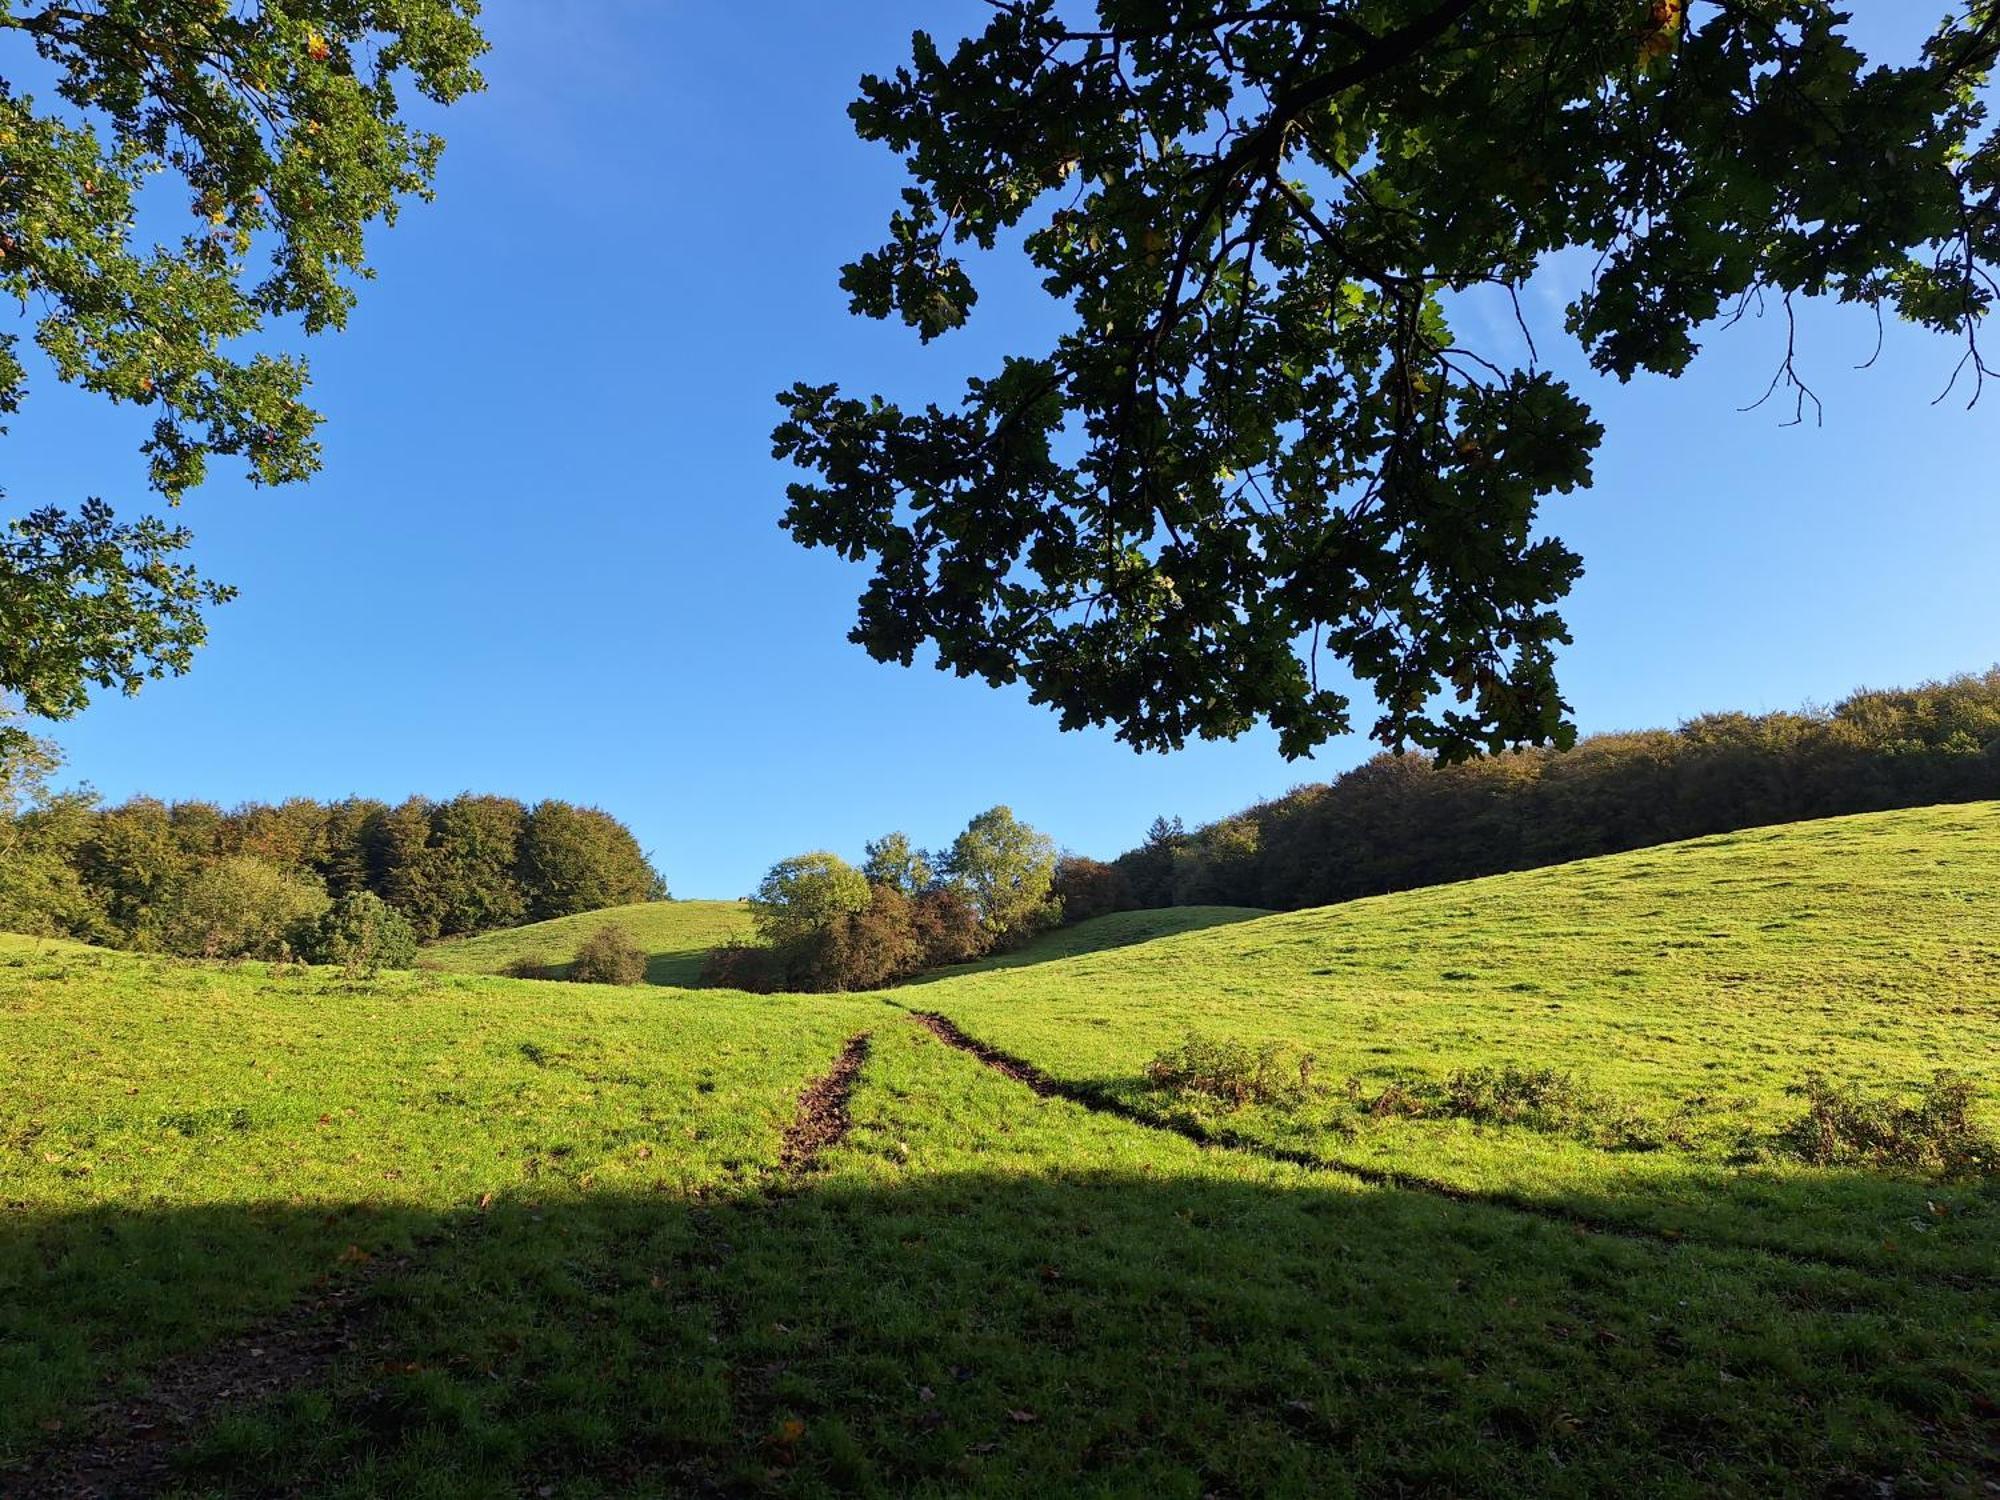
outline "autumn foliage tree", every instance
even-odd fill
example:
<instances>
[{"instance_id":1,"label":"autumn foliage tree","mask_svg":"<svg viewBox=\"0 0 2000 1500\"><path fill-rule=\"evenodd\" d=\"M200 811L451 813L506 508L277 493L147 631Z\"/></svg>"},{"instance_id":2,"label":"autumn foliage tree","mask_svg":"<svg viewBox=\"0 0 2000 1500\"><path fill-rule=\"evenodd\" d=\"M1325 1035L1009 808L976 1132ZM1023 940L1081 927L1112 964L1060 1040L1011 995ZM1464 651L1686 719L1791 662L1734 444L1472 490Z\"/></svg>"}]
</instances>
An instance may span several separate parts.
<instances>
[{"instance_id":1,"label":"autumn foliage tree","mask_svg":"<svg viewBox=\"0 0 2000 1500\"><path fill-rule=\"evenodd\" d=\"M1879 64L1852 44L1841 0L1309 0L993 0L984 30L952 46L920 32L904 65L864 80L851 113L860 135L901 155L909 177L882 244L844 268L852 309L938 339L974 317L980 254L1023 260L1067 314L1052 344L1024 348L932 404L909 405L803 381L783 394L775 451L802 468L783 521L798 541L874 564L851 636L879 659L908 665L927 648L942 669L1025 686L1069 727L1106 723L1136 747L1168 748L1269 723L1292 756L1350 728L1350 698L1320 675L1322 661L1341 667L1380 703L1373 735L1453 759L1518 743L1571 740L1554 663L1580 558L1539 525L1542 500L1587 485L1602 432L1581 395L1543 366L1532 340L1453 326L1453 295L1474 289L1515 298L1546 257L1580 246L1597 265L1565 324L1598 372L1680 374L1709 330L1752 307L1829 296L1948 335L1966 395L1989 373L1977 344L2000 247L2000 155L1981 94L2000 46L2000 0L1956 6L1915 55ZM1812 400L1789 353L1772 383L1798 415Z\"/></svg>"}]
</instances>

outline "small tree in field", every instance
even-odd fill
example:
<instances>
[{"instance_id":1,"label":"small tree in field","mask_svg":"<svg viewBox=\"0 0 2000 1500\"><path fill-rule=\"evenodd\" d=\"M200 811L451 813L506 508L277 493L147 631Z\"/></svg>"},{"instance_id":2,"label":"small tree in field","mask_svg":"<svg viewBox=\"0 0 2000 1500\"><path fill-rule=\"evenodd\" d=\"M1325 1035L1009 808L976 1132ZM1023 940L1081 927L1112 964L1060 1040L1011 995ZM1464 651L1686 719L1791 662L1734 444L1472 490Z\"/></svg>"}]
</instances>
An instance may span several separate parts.
<instances>
[{"instance_id":1,"label":"small tree in field","mask_svg":"<svg viewBox=\"0 0 2000 1500\"><path fill-rule=\"evenodd\" d=\"M310 963L342 965L351 971L373 972L381 968L407 968L414 962L418 944L410 922L372 892L352 891L313 921L301 925L293 944L300 957Z\"/></svg>"},{"instance_id":2,"label":"small tree in field","mask_svg":"<svg viewBox=\"0 0 2000 1500\"><path fill-rule=\"evenodd\" d=\"M871 898L869 882L863 874L829 851L817 851L781 860L766 874L750 904L760 936L773 947L784 948L811 940L845 916L866 909Z\"/></svg>"},{"instance_id":3,"label":"small tree in field","mask_svg":"<svg viewBox=\"0 0 2000 1500\"><path fill-rule=\"evenodd\" d=\"M580 945L572 962L569 977L576 982L635 986L645 978L646 956L623 929L615 924L606 924L595 931Z\"/></svg>"},{"instance_id":4,"label":"small tree in field","mask_svg":"<svg viewBox=\"0 0 2000 1500\"><path fill-rule=\"evenodd\" d=\"M1019 940L1060 921L1061 905L1051 894L1057 852L1052 839L1017 819L1004 804L977 815L955 841L944 863L948 880L973 906L990 941L995 944Z\"/></svg>"},{"instance_id":5,"label":"small tree in field","mask_svg":"<svg viewBox=\"0 0 2000 1500\"><path fill-rule=\"evenodd\" d=\"M233 856L205 864L178 884L155 911L149 913L140 935L146 946L185 957L282 959L291 956L291 940L304 924L316 921L328 905L323 885L315 878L296 875L249 856Z\"/></svg>"}]
</instances>

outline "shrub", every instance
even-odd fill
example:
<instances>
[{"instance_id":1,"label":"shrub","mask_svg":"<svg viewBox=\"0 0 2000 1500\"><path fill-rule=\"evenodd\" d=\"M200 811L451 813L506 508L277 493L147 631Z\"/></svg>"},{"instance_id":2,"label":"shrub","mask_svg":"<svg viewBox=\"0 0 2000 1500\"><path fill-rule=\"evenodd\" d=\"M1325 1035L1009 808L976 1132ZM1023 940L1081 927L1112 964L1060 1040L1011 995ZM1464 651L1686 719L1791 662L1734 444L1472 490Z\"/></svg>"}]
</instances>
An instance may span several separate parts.
<instances>
[{"instance_id":1,"label":"shrub","mask_svg":"<svg viewBox=\"0 0 2000 1500\"><path fill-rule=\"evenodd\" d=\"M1900 1099L1868 1099L1853 1085L1842 1086L1813 1071L1792 1091L1807 1098L1807 1112L1784 1132L1783 1143L1799 1158L1816 1165L1865 1165L1959 1176L2000 1175L2000 1141L1970 1117L1975 1090L1970 1080L1950 1070L1939 1070L1913 1105Z\"/></svg>"},{"instance_id":2,"label":"shrub","mask_svg":"<svg viewBox=\"0 0 2000 1500\"><path fill-rule=\"evenodd\" d=\"M1583 1121L1591 1103L1570 1073L1549 1068L1525 1069L1510 1063L1499 1069L1484 1067L1454 1071L1446 1081L1441 1114L1482 1123L1523 1124L1546 1130L1567 1129Z\"/></svg>"},{"instance_id":3,"label":"shrub","mask_svg":"<svg viewBox=\"0 0 2000 1500\"><path fill-rule=\"evenodd\" d=\"M766 946L735 940L709 950L704 959L699 980L706 987L733 989L757 993L770 993L780 988L783 977L777 953Z\"/></svg>"},{"instance_id":4,"label":"shrub","mask_svg":"<svg viewBox=\"0 0 2000 1500\"><path fill-rule=\"evenodd\" d=\"M1315 1055L1290 1043L1268 1042L1255 1048L1233 1040L1216 1040L1192 1033L1177 1047L1160 1052L1145 1067L1145 1077L1154 1088L1215 1102L1233 1110L1253 1103L1295 1109L1323 1091L1314 1081Z\"/></svg>"},{"instance_id":5,"label":"shrub","mask_svg":"<svg viewBox=\"0 0 2000 1500\"><path fill-rule=\"evenodd\" d=\"M544 980L553 977L553 970L545 952L539 949L528 949L509 962L503 971L506 977L519 979Z\"/></svg>"},{"instance_id":6,"label":"shrub","mask_svg":"<svg viewBox=\"0 0 2000 1500\"><path fill-rule=\"evenodd\" d=\"M875 989L916 972L921 956L909 900L896 888L887 884L871 887L869 904L860 911L846 914L786 954L787 975L792 987L817 992Z\"/></svg>"},{"instance_id":7,"label":"shrub","mask_svg":"<svg viewBox=\"0 0 2000 1500\"><path fill-rule=\"evenodd\" d=\"M290 940L304 925L315 922L328 906L324 886L317 878L294 874L249 856L238 855L204 864L176 885L146 920L141 935L147 946L185 957L282 959L290 955Z\"/></svg>"},{"instance_id":8,"label":"shrub","mask_svg":"<svg viewBox=\"0 0 2000 1500\"><path fill-rule=\"evenodd\" d=\"M579 947L571 964L569 977L577 982L622 985L636 985L645 978L647 958L624 930L616 924L606 924L587 937Z\"/></svg>"},{"instance_id":9,"label":"shrub","mask_svg":"<svg viewBox=\"0 0 2000 1500\"><path fill-rule=\"evenodd\" d=\"M414 962L417 951L416 935L408 920L373 893L365 890L350 892L314 920L300 925L293 942L299 957L310 963L343 965L351 972L373 972L381 968L407 968Z\"/></svg>"},{"instance_id":10,"label":"shrub","mask_svg":"<svg viewBox=\"0 0 2000 1500\"><path fill-rule=\"evenodd\" d=\"M948 888L933 888L922 893L911 902L912 927L919 949L918 968L928 969L966 962L979 957L987 951L988 937L972 904L958 891Z\"/></svg>"}]
</instances>

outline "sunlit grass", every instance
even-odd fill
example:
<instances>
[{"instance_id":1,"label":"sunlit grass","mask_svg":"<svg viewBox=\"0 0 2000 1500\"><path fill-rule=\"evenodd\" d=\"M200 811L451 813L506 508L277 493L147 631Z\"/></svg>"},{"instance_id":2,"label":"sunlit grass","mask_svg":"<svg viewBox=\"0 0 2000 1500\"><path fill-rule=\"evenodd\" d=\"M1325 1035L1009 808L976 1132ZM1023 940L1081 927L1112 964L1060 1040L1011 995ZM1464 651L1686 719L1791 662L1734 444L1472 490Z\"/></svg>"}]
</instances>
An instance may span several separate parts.
<instances>
[{"instance_id":1,"label":"sunlit grass","mask_svg":"<svg viewBox=\"0 0 2000 1500\"><path fill-rule=\"evenodd\" d=\"M2000 1392L1993 1188L1792 1162L1771 1144L1799 1103L1784 1090L1809 1067L1887 1091L1955 1062L1980 1079L1991 1123L2000 1009L2000 809L1986 806L1843 820L1195 931L862 997L797 997L187 964L0 937L0 1467L90 1424L105 1383L122 1392L372 1265L349 1354L279 1400L221 1407L176 1461L189 1492L432 1495L744 1492L924 1494L1773 1494L1973 1492ZM1171 1118L1192 1107L1145 1085L1144 1062L1191 1030L1310 1046L1334 1088L1303 1109L1202 1113L1203 1124L1258 1142L1435 1181L1471 1202L1217 1149L1028 1091L914 1026L921 1005L1077 1086ZM1520 1126L1372 1117L1360 1104L1390 1085L1508 1061L1556 1066L1650 1120L1705 1096L1681 1142L1635 1151ZM797 1093L859 1031L873 1035L845 1141L797 1179L777 1165Z\"/></svg>"},{"instance_id":2,"label":"sunlit grass","mask_svg":"<svg viewBox=\"0 0 2000 1500\"><path fill-rule=\"evenodd\" d=\"M427 966L453 973L502 975L523 961L548 965L555 977L563 977L580 943L604 925L618 926L647 957L646 983L669 986L694 986L698 981L703 960L710 949L733 940L750 941L754 933L748 904L736 901L670 901L611 908L433 944L425 949L421 959Z\"/></svg>"}]
</instances>

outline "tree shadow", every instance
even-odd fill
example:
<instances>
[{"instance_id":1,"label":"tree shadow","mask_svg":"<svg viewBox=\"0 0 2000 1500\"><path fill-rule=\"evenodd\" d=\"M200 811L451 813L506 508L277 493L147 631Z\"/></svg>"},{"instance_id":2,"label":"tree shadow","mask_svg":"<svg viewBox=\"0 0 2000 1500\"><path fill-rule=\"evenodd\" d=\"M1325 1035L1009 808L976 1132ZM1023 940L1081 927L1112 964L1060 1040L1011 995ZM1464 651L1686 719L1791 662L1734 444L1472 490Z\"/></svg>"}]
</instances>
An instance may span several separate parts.
<instances>
[{"instance_id":1,"label":"tree shadow","mask_svg":"<svg viewBox=\"0 0 2000 1500\"><path fill-rule=\"evenodd\" d=\"M282 1205L7 1215L0 1257L0 1492L61 1493L45 1456L94 1423L118 1430L153 1390L250 1390L253 1400L211 1399L160 1450L177 1481L199 1492L397 1494L753 1492L1207 1494L1819 1494L1970 1485L1992 1455L1996 1368L1991 1293L1759 1255L1593 1234L1539 1216L1242 1163L1050 1173L920 1171L883 1139L850 1149L836 1174L764 1179L706 1196L560 1189L440 1214ZM286 1300L311 1300L322 1277L354 1294L310 1315L337 1326L290 1380L187 1381L190 1369L288 1352ZM103 1373L120 1376L109 1411L89 1412Z\"/></svg>"},{"instance_id":2,"label":"tree shadow","mask_svg":"<svg viewBox=\"0 0 2000 1500\"><path fill-rule=\"evenodd\" d=\"M1814 1167L1789 1154L1780 1135L1755 1136L1756 1155L1740 1161L1668 1146L1581 1146L1574 1134L1517 1124L1471 1124L1443 1117L1370 1119L1364 1111L1244 1111L1199 1107L1160 1089L1147 1077L1120 1073L1085 1085L1041 1078L1042 1086L1087 1108L1196 1142L1399 1188L1541 1216L1580 1227L1823 1261L1876 1273L1966 1282L2000 1273L2000 1178L1937 1178L1899 1171ZM1496 1178L1491 1156L1502 1147L1507 1170Z\"/></svg>"},{"instance_id":3,"label":"tree shadow","mask_svg":"<svg viewBox=\"0 0 2000 1500\"><path fill-rule=\"evenodd\" d=\"M1268 910L1229 906L1188 906L1114 913L1044 933L1015 950L993 954L976 961L930 971L903 982L906 987L996 970L1026 967L1090 954L1113 951L1162 938L1263 918L1274 914Z\"/></svg>"},{"instance_id":4,"label":"tree shadow","mask_svg":"<svg viewBox=\"0 0 2000 1500\"><path fill-rule=\"evenodd\" d=\"M710 949L704 946L648 953L645 970L645 983L652 985L679 988L694 988L699 987L702 967Z\"/></svg>"}]
</instances>

